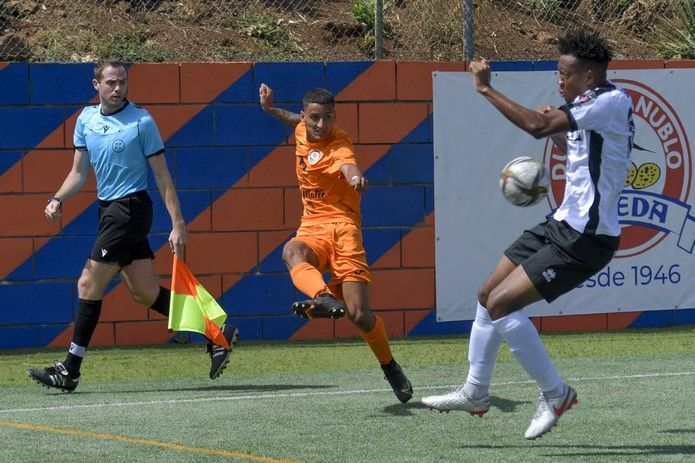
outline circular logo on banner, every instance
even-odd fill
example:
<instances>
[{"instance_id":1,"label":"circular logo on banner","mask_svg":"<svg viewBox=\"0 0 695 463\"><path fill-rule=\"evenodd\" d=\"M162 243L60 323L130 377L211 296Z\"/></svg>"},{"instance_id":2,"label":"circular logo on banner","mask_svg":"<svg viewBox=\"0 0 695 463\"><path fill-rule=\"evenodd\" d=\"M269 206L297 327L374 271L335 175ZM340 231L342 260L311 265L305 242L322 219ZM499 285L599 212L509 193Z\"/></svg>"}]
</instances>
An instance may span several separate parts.
<instances>
[{"instance_id":1,"label":"circular logo on banner","mask_svg":"<svg viewBox=\"0 0 695 463\"><path fill-rule=\"evenodd\" d=\"M322 152L319 150L313 150L311 151L310 151L307 157L307 160L309 164L313 166L314 165L320 160L322 156Z\"/></svg>"},{"instance_id":2,"label":"circular logo on banner","mask_svg":"<svg viewBox=\"0 0 695 463\"><path fill-rule=\"evenodd\" d=\"M115 139L112 144L112 148L114 152L118 153L122 152L125 148L125 144L124 141L120 139Z\"/></svg>"},{"instance_id":3,"label":"circular logo on banner","mask_svg":"<svg viewBox=\"0 0 695 463\"><path fill-rule=\"evenodd\" d=\"M678 115L667 101L653 89L639 82L622 79L613 79L614 83L625 89L632 99L635 134L630 167L624 188L619 199L619 217L621 228L620 248L614 257L631 257L642 253L656 246L671 232L679 234L690 224L688 200L691 186L691 155L686 133ZM544 163L550 175L550 189L548 200L553 210L561 204L564 194L566 163L566 157L548 138L544 152ZM694 244L680 241L689 241L688 237L682 235L678 245L688 252L692 252Z\"/></svg>"}]
</instances>

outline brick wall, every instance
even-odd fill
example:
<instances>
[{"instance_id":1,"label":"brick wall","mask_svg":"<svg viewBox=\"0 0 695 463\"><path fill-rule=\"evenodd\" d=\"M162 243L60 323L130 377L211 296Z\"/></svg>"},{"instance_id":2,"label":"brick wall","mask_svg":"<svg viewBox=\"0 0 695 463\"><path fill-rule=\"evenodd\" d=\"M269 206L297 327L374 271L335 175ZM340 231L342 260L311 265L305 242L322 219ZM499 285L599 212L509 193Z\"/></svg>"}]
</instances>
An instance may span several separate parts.
<instances>
[{"instance_id":1,"label":"brick wall","mask_svg":"<svg viewBox=\"0 0 695 463\"><path fill-rule=\"evenodd\" d=\"M359 164L371 183L362 203L365 244L373 274L371 305L384 319L390 336L467 333L471 322L436 323L435 309L432 93L432 71L464 71L466 63L384 62L284 63L134 64L129 69L129 98L154 114L167 148L167 157L189 229L188 264L204 286L221 302L245 339L319 339L357 336L356 330L346 321L315 320L308 322L289 315L290 302L303 298L293 287L281 259L281 248L298 225L301 211L293 165L292 132L259 109L257 90L262 81L274 88L276 105L298 112L304 92L315 85L329 88L337 97L338 124L353 134ZM42 213L46 201L58 188L70 168L73 156L72 131L81 108L96 101L91 82L92 64L51 64L0 63L0 206L6 220L0 221L0 348L68 345L77 299L75 284L97 231L94 179L65 204L62 222L48 223ZM171 341L164 318L132 302L124 286L117 279L107 288L101 320L93 339L93 345L151 344ZM639 323L641 313L551 317L534 320L542 331L621 329ZM150 193L155 203L155 218L150 240L156 255L155 267L163 285L169 286L171 258L166 241L171 225L150 175ZM668 311L651 323L679 324L690 314ZM642 67L655 63L633 62L624 65Z\"/></svg>"}]
</instances>

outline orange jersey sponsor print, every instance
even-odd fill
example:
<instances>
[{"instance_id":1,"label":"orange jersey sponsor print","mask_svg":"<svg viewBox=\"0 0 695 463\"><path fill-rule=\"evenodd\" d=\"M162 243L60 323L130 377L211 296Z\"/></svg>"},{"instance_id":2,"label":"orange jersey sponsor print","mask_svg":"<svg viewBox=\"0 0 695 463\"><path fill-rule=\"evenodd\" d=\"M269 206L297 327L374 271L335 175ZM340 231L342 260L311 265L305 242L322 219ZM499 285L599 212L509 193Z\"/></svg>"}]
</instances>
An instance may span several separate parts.
<instances>
[{"instance_id":1,"label":"orange jersey sponsor print","mask_svg":"<svg viewBox=\"0 0 695 463\"><path fill-rule=\"evenodd\" d=\"M360 203L360 196L348 183L340 171L340 167L344 164L356 164L351 136L341 128L334 126L330 135L320 142L312 143L307 140L305 122L300 122L295 129L296 149L296 172L303 205L302 224L312 224L334 222L350 222L359 226L361 222L359 207Z\"/></svg>"}]
</instances>

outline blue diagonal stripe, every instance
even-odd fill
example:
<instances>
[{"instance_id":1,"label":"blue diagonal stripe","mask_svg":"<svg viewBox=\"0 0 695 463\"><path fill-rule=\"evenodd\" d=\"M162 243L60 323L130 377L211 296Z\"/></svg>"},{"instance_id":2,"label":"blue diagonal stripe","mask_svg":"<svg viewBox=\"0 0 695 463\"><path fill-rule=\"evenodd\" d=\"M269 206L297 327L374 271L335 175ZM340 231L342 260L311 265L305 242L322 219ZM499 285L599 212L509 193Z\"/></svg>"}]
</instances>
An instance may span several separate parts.
<instances>
[{"instance_id":1,"label":"blue diagonal stripe","mask_svg":"<svg viewBox=\"0 0 695 463\"><path fill-rule=\"evenodd\" d=\"M370 266L379 259L417 225L421 223L433 210L432 192L433 186L430 180L433 176L433 146L431 142L414 144L413 140L421 141L424 133L431 133L432 116L429 116L366 171L365 175L370 181L370 187L362 201L363 222L366 227L363 232L364 244ZM258 267L262 273L247 275L222 294L222 305L229 314L232 322L241 326L249 318L259 318L265 315L281 318L278 323L272 323L272 334L264 327L262 333L258 330L245 334L245 338L286 339L304 324L305 320L293 318L285 319L292 301L305 297L294 288L281 259L283 243L265 257ZM418 168L402 169L403 164ZM421 181L423 185L410 185Z\"/></svg>"},{"instance_id":2,"label":"blue diagonal stripe","mask_svg":"<svg viewBox=\"0 0 695 463\"><path fill-rule=\"evenodd\" d=\"M213 145L219 145L220 141L234 145L231 150L241 149L245 154L243 169L234 168L228 171L228 177L217 176L215 188L185 188L178 190L185 221L190 222L235 184L280 144L284 142L289 134L289 130L263 112L257 104L244 103L230 104L230 95L246 93L251 81L257 83L252 69L242 76L215 100L167 140L167 158L175 179L178 171L192 168L186 164L192 154L184 140L197 136L202 127L211 130L210 139ZM5 279L13 281L43 279L74 281L88 256L97 231L97 207L95 202L85 210L37 252L12 271ZM150 192L155 205L155 219L150 240L154 250L165 244L170 228L169 218L156 189ZM324 71L321 82L336 94L372 64L365 62L344 67L343 79L329 82ZM235 118L226 122L231 126L241 121L258 126L259 130L235 130L234 140L226 140L223 127L219 127L219 114ZM33 304L49 307L54 305L49 296L33 300ZM194 166L202 176L209 167L202 163ZM27 291L32 292L31 287L41 283L35 280L24 286ZM155 189L154 182L150 172L150 187ZM233 89L237 84L244 88L238 92ZM211 113L216 123L210 127ZM295 72L301 72L301 66L297 65ZM115 281L109 289L115 288ZM181 179L187 178L182 172Z\"/></svg>"}]
</instances>

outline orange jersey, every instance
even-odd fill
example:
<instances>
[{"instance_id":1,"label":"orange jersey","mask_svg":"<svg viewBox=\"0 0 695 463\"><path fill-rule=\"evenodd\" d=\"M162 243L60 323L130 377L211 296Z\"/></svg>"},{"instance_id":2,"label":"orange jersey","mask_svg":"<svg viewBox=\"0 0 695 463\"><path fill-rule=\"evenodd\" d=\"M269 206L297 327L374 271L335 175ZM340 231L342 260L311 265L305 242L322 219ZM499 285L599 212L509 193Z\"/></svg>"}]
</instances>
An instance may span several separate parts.
<instances>
[{"instance_id":1,"label":"orange jersey","mask_svg":"<svg viewBox=\"0 0 695 463\"><path fill-rule=\"evenodd\" d=\"M305 123L301 122L295 127L296 151L296 172L303 205L302 224L311 224L335 222L350 222L359 226L361 222L359 207L360 203L360 196L348 183L340 171L340 167L344 164L356 164L351 136L341 128L334 126L329 136L320 142L312 143L307 140Z\"/></svg>"}]
</instances>

